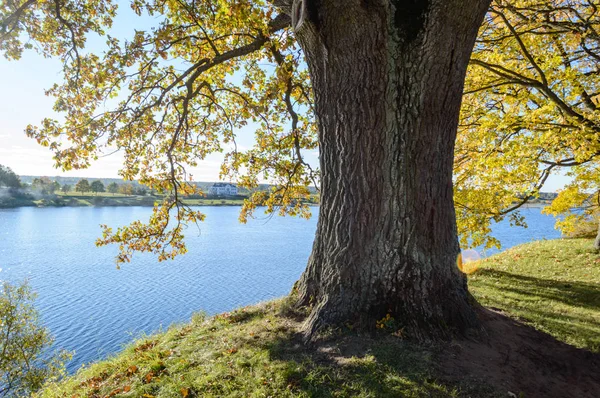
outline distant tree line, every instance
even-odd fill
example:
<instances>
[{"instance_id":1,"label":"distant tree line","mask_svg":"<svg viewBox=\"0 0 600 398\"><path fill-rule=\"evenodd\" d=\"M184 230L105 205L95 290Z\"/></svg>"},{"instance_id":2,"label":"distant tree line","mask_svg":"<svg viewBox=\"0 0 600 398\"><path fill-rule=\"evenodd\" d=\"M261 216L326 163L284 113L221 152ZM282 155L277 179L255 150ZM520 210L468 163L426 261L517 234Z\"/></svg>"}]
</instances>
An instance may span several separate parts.
<instances>
[{"instance_id":1,"label":"distant tree line","mask_svg":"<svg viewBox=\"0 0 600 398\"><path fill-rule=\"evenodd\" d=\"M90 193L96 194L107 192L114 195L119 194L131 196L133 195L146 196L149 192L147 188L136 183L118 183L113 181L106 185L100 180L95 180L91 182L84 178L77 181L74 185L65 183L61 185L59 181L44 176L31 178L29 183L23 183L18 175L10 168L6 166L0 165L0 189L4 190L11 197L19 197L32 199L42 197L42 198L55 197L58 193L67 194L71 192L75 192L83 194Z\"/></svg>"},{"instance_id":2,"label":"distant tree line","mask_svg":"<svg viewBox=\"0 0 600 398\"><path fill-rule=\"evenodd\" d=\"M106 192L113 194L134 195L144 196L149 192L144 186L136 186L131 183L125 183L119 184L115 182L112 182L106 186L101 180L96 180L90 183L87 179L80 179L75 186L75 192L86 193L91 192L96 194Z\"/></svg>"}]
</instances>

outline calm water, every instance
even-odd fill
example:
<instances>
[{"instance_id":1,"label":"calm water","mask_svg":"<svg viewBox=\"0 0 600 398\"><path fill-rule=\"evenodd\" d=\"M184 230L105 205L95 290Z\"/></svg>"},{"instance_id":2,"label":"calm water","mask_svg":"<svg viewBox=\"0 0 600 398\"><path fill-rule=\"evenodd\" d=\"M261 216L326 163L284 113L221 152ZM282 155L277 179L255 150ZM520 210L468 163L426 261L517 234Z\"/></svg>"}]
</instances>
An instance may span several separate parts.
<instances>
[{"instance_id":1,"label":"calm water","mask_svg":"<svg viewBox=\"0 0 600 398\"><path fill-rule=\"evenodd\" d=\"M99 223L116 226L147 217L151 209L130 207L112 208L25 208L0 210L0 280L18 281L27 278L38 295L37 304L43 319L56 337L56 345L76 352L68 368L72 371L86 363L103 357L118 350L135 336L156 331L173 323L187 321L193 312L203 310L210 315L286 294L305 268L315 232L318 209L314 209L315 216L309 221L287 217L253 220L244 226L237 221L239 207L202 207L207 217L200 230L190 228L187 238L189 253L173 261L158 263L151 255L136 255L132 262L117 270L114 263L115 248L95 248L94 241L100 235ZM554 220L534 208L522 211L530 225L530 229L510 228L506 222L496 225L494 232L506 248L535 239L556 238L561 235L553 228Z\"/></svg>"}]
</instances>

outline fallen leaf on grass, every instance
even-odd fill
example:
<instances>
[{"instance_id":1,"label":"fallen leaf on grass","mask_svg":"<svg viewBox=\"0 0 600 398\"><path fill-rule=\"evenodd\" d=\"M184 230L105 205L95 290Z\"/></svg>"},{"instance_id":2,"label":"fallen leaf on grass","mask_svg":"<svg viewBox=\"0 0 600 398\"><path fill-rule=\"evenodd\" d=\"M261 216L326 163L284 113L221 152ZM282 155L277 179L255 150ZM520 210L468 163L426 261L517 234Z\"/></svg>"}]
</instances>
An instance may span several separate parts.
<instances>
[{"instance_id":1,"label":"fallen leaf on grass","mask_svg":"<svg viewBox=\"0 0 600 398\"><path fill-rule=\"evenodd\" d=\"M135 352L141 352L146 351L154 347L157 343L157 341L150 341L148 342L143 344L135 348Z\"/></svg>"},{"instance_id":2,"label":"fallen leaf on grass","mask_svg":"<svg viewBox=\"0 0 600 398\"><path fill-rule=\"evenodd\" d=\"M154 377L155 376L154 372L150 372L144 376L144 379L146 383L150 383Z\"/></svg>"},{"instance_id":3,"label":"fallen leaf on grass","mask_svg":"<svg viewBox=\"0 0 600 398\"><path fill-rule=\"evenodd\" d=\"M121 392L122 392L122 390L121 388L117 388L115 389L108 394L107 397L108 398L115 396Z\"/></svg>"}]
</instances>

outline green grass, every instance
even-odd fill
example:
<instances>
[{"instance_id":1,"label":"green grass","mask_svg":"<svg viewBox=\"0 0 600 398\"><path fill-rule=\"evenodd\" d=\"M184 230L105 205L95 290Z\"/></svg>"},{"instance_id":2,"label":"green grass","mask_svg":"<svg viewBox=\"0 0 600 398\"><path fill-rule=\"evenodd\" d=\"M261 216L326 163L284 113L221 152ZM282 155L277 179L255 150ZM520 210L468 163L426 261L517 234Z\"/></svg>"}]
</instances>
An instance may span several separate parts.
<instances>
[{"instance_id":1,"label":"green grass","mask_svg":"<svg viewBox=\"0 0 600 398\"><path fill-rule=\"evenodd\" d=\"M160 202L162 197L115 194L107 193L82 193L70 192L66 194L62 193L56 193L56 199L50 198L36 200L28 202L30 206L37 206L41 207L54 206L149 206L153 206L155 202ZM243 203L243 199L184 199L183 202L188 205L195 206L241 206ZM18 203L9 207L20 207Z\"/></svg>"},{"instance_id":2,"label":"green grass","mask_svg":"<svg viewBox=\"0 0 600 398\"><path fill-rule=\"evenodd\" d=\"M64 194L58 195L54 198L45 198L33 201L38 207L58 207L65 206L69 207L90 206L151 206L160 199L149 196L129 196L117 194L115 195L103 193L93 194Z\"/></svg>"},{"instance_id":3,"label":"green grass","mask_svg":"<svg viewBox=\"0 0 600 398\"><path fill-rule=\"evenodd\" d=\"M60 383L50 385L40 393L40 397L336 397L485 397L506 396L506 391L495 391L484 383L468 380L452 383L437 376L435 365L442 346L420 346L390 335L372 337L358 336L350 331L337 333L310 349L298 338L299 325L297 315L289 310L289 299L280 299L208 318L198 314L187 324L172 327L165 333L143 338L111 358L82 369L73 376ZM477 299L485 305L501 309L512 316L520 318L568 343L597 351L600 334L600 305L599 301L600 257L591 248L592 242L588 240L559 240L538 242L517 247L483 261L478 271L470 277L470 287Z\"/></svg>"},{"instance_id":4,"label":"green grass","mask_svg":"<svg viewBox=\"0 0 600 398\"><path fill-rule=\"evenodd\" d=\"M482 261L479 270L469 277L469 288L480 303L486 306L500 309L512 316L520 319L566 343L600 353L600 256L593 248L593 241L588 239L561 239L534 242L516 247Z\"/></svg>"},{"instance_id":5,"label":"green grass","mask_svg":"<svg viewBox=\"0 0 600 398\"><path fill-rule=\"evenodd\" d=\"M100 192L96 193L92 192L85 192L85 193L74 191L70 191L66 193L56 191L55 195L62 197L92 197L90 198L97 197L122 198L130 197L130 196L119 193Z\"/></svg>"},{"instance_id":6,"label":"green grass","mask_svg":"<svg viewBox=\"0 0 600 398\"><path fill-rule=\"evenodd\" d=\"M9 207L38 206L38 207L85 206L153 206L154 202L159 202L164 198L160 196L150 196L126 195L118 193L114 194L105 192L97 193L90 192L84 193L71 191L67 193L56 192L54 197L50 196L42 199L32 200L33 199L21 200L12 198L8 198L0 200L0 208ZM238 197L234 198L209 198L183 199L184 204L192 206L242 206L244 202L243 198ZM312 200L309 204L318 204L318 197L312 196Z\"/></svg>"},{"instance_id":7,"label":"green grass","mask_svg":"<svg viewBox=\"0 0 600 398\"><path fill-rule=\"evenodd\" d=\"M193 206L239 206L243 205L244 199L184 199L183 202L188 205Z\"/></svg>"}]
</instances>

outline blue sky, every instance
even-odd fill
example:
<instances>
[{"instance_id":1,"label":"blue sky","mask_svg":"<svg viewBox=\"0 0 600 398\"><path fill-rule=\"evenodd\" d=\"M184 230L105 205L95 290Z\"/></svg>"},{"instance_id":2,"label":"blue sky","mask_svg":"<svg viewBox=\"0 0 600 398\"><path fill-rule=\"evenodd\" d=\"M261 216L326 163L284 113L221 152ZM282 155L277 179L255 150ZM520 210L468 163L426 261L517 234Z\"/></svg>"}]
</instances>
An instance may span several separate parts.
<instances>
[{"instance_id":1,"label":"blue sky","mask_svg":"<svg viewBox=\"0 0 600 398\"><path fill-rule=\"evenodd\" d=\"M118 171L122 163L122 158L118 153L98 159L89 169L64 172L53 167L52 153L46 148L40 146L33 140L25 136L24 129L29 124L37 124L45 117L56 115L52 110L53 99L44 95L44 90L60 80L61 63L56 60L44 58L31 51L27 51L21 60L10 62L0 57L0 164L10 167L19 175L33 175L91 177L100 177L105 178L118 177ZM118 38L131 38L135 29L146 29L157 23L157 18L145 17L137 17L126 4L120 7L118 16L110 33ZM214 153L196 168L190 169L196 181L217 181L222 156ZM568 179L560 174L550 177L543 191L555 191L563 187ZM238 142L243 147L252 145L252 131L241 132ZM102 39L90 38L88 47L93 50L100 49ZM315 152L309 155L310 163L318 163Z\"/></svg>"}]
</instances>

